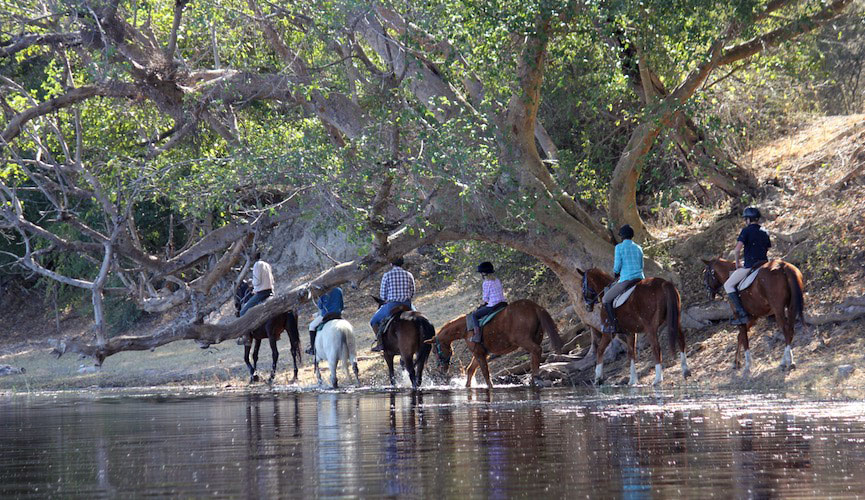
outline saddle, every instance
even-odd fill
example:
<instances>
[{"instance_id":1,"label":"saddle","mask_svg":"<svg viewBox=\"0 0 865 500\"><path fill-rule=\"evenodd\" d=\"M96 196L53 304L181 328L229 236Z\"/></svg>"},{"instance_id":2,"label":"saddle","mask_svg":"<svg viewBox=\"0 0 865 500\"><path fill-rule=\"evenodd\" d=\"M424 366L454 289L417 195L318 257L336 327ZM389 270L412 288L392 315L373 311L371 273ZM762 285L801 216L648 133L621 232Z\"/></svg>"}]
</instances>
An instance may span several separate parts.
<instances>
[{"instance_id":1,"label":"saddle","mask_svg":"<svg viewBox=\"0 0 865 500\"><path fill-rule=\"evenodd\" d=\"M338 319L342 319L341 313L333 312L334 313L329 313L325 315L322 319L321 323L316 327L316 332L320 332L325 325L330 321Z\"/></svg>"},{"instance_id":2,"label":"saddle","mask_svg":"<svg viewBox=\"0 0 865 500\"><path fill-rule=\"evenodd\" d=\"M631 295L636 288L639 282L624 291L624 292L614 299L613 304L614 309L619 307L625 303Z\"/></svg>"},{"instance_id":3,"label":"saddle","mask_svg":"<svg viewBox=\"0 0 865 500\"><path fill-rule=\"evenodd\" d=\"M479 323L477 326L481 328L487 324L499 313L507 307L508 303L506 302L501 302L495 306L494 305L495 309L486 315L480 318ZM474 319L472 314L466 314L466 321L467 331L472 331L474 327Z\"/></svg>"},{"instance_id":4,"label":"saddle","mask_svg":"<svg viewBox=\"0 0 865 500\"><path fill-rule=\"evenodd\" d=\"M759 261L752 266L751 270L747 276L737 285L737 290L742 291L748 288L755 280L760 270L768 261Z\"/></svg>"},{"instance_id":5,"label":"saddle","mask_svg":"<svg viewBox=\"0 0 865 500\"><path fill-rule=\"evenodd\" d=\"M403 311L399 310L388 315L382 322L379 327L379 332L383 333L387 332L394 320L399 319L402 313L408 311Z\"/></svg>"}]
</instances>

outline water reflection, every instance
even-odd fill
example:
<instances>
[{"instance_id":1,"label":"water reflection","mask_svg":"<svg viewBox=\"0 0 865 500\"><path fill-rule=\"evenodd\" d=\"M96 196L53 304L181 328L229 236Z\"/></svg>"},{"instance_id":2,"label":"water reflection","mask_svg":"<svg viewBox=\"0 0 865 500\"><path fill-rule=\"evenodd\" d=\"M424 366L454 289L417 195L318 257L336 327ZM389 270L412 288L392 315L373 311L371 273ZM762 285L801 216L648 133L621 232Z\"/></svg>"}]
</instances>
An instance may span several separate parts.
<instances>
[{"instance_id":1,"label":"water reflection","mask_svg":"<svg viewBox=\"0 0 865 500\"><path fill-rule=\"evenodd\" d=\"M177 396L9 399L0 406L0 496L117 496L137 495L289 497L399 496L403 497L478 496L493 498L535 495L643 498L658 496L791 497L844 496L865 491L865 406L860 403L789 401L778 398L684 398L667 394L639 396L581 394L565 391L518 389L491 392L477 388L471 391L270 393L227 397Z\"/></svg>"}]
</instances>

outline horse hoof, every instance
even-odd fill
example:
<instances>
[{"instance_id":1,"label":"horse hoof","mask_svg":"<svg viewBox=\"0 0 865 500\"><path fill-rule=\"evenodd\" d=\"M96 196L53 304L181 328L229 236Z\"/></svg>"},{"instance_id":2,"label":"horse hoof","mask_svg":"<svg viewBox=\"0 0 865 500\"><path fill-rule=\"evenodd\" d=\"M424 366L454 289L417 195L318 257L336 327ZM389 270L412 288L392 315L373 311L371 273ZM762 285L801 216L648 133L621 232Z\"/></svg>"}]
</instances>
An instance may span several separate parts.
<instances>
[{"instance_id":1,"label":"horse hoof","mask_svg":"<svg viewBox=\"0 0 865 500\"><path fill-rule=\"evenodd\" d=\"M258 375L254 375L253 377L252 375L249 382L251 383L258 382L260 379Z\"/></svg>"},{"instance_id":2,"label":"horse hoof","mask_svg":"<svg viewBox=\"0 0 865 500\"><path fill-rule=\"evenodd\" d=\"M691 371L689 370L684 370L682 374L683 375L683 379L686 379L690 377L691 375Z\"/></svg>"},{"instance_id":3,"label":"horse hoof","mask_svg":"<svg viewBox=\"0 0 865 500\"><path fill-rule=\"evenodd\" d=\"M795 363L791 363L788 368L791 371L796 369L796 365Z\"/></svg>"},{"instance_id":4,"label":"horse hoof","mask_svg":"<svg viewBox=\"0 0 865 500\"><path fill-rule=\"evenodd\" d=\"M604 379L596 379L594 383L595 386L600 386L604 384Z\"/></svg>"},{"instance_id":5,"label":"horse hoof","mask_svg":"<svg viewBox=\"0 0 865 500\"><path fill-rule=\"evenodd\" d=\"M750 370L743 370L741 376L744 378L749 378L750 376Z\"/></svg>"}]
</instances>

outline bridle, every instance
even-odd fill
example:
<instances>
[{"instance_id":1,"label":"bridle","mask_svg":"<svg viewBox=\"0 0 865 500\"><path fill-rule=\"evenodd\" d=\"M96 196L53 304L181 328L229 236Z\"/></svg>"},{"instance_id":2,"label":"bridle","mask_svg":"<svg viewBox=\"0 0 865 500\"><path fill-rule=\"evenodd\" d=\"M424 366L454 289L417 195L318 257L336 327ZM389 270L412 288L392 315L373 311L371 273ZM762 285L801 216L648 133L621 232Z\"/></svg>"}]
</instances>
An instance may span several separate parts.
<instances>
[{"instance_id":1,"label":"bridle","mask_svg":"<svg viewBox=\"0 0 865 500\"><path fill-rule=\"evenodd\" d=\"M706 287L709 299L712 300L717 292L718 287L712 285L712 279L717 284L721 282L714 268L711 264L706 264L706 267L704 271L704 283Z\"/></svg>"},{"instance_id":2,"label":"bridle","mask_svg":"<svg viewBox=\"0 0 865 500\"><path fill-rule=\"evenodd\" d=\"M451 355L445 354L437 336L433 337L433 344L436 350L439 366L444 369L448 369L451 358Z\"/></svg>"},{"instance_id":3,"label":"bridle","mask_svg":"<svg viewBox=\"0 0 865 500\"><path fill-rule=\"evenodd\" d=\"M593 307L598 301L598 297L597 293L592 289L588 283L588 272L583 274L582 283L582 291L585 304L586 308L591 311Z\"/></svg>"}]
</instances>

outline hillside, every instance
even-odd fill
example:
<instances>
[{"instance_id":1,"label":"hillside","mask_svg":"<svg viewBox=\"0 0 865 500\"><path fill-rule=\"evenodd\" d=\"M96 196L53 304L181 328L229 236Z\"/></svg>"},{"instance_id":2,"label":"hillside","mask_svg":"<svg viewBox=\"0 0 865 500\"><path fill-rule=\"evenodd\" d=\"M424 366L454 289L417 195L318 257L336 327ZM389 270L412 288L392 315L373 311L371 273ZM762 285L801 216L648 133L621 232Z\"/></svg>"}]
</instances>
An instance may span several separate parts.
<instances>
[{"instance_id":1,"label":"hillside","mask_svg":"<svg viewBox=\"0 0 865 500\"><path fill-rule=\"evenodd\" d=\"M798 369L787 375L777 369L784 345L775 339L775 324L762 319L752 331L753 364L751 380L742 380L731 368L736 332L722 321L687 332L689 362L694 376L688 383L706 387L782 387L836 394L839 387L861 387L865 382L864 319L831 323L831 313L847 319L865 312L865 187L862 174L865 157L865 114L818 118L781 139L753 151L741 161L756 173L761 183L760 199L754 201L766 216L765 226L773 237L772 258L783 258L799 266L806 278L806 312L813 324L804 332L798 331L793 346ZM54 313L40 297L21 296L8 289L1 298L7 320L0 338L0 364L26 368L26 373L0 377L0 389L7 390L158 385L166 384L246 387L241 347L231 341L201 351L193 342L179 342L148 352L127 352L111 357L100 370L94 370L89 361L67 355L57 360L33 343L56 333ZM652 229L659 242L647 247L647 255L680 272L683 305L694 310L707 307L700 258L721 255L731 248L741 223L727 206L711 211L696 211L688 222L674 222L675 217L659 214ZM475 304L479 282L471 274L449 284L429 272L424 257L416 253L409 256L409 268L415 271L420 292L416 305L438 326ZM528 291L528 280L515 277L505 284L509 297L530 296L550 309L569 338L579 333L570 363L584 352L587 335L571 312L561 288L552 278ZM384 362L367 351L373 337L366 321L375 309L368 296L378 285L368 281L358 290L346 288L347 317L355 326L361 349L363 383L384 384ZM89 319L61 315L60 328L67 335L81 334L89 326ZM522 364L526 356L518 353L491 361L494 373ZM665 350L665 387L681 386L678 369ZM624 355L606 367L607 378L616 383L626 376ZM278 384L286 383L291 361L287 343L282 341ZM649 354L644 348L639 355L638 371L644 384L651 381ZM302 344L306 346L305 324L313 314L307 304L301 312ZM588 370L567 372L571 383L585 383ZM267 369L270 363L269 349L264 345L258 367ZM312 383L312 368L305 364L301 374L303 384ZM156 326L157 317L139 323L135 329L142 331ZM302 282L307 276L278 276L284 282ZM852 365L852 374L838 375L841 365ZM458 364L468 362L465 353L457 350ZM220 314L231 315L231 305L225 304Z\"/></svg>"}]
</instances>

